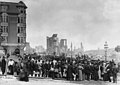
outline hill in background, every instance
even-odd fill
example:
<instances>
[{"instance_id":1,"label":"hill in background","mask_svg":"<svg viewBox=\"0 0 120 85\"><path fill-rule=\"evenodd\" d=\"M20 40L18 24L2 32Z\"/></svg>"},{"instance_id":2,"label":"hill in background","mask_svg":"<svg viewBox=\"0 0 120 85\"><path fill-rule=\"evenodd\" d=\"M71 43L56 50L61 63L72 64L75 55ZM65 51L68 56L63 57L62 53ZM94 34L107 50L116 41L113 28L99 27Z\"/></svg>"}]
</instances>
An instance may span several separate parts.
<instances>
[{"instance_id":1,"label":"hill in background","mask_svg":"<svg viewBox=\"0 0 120 85\"><path fill-rule=\"evenodd\" d=\"M96 59L104 60L105 58L105 50L103 49L100 49L96 50L90 50L85 52L85 54L89 54L87 55L92 56L93 59L98 60ZM120 62L120 52L116 52L114 48L110 48L109 50L108 48L107 55L107 60L112 60L112 59L116 62Z\"/></svg>"}]
</instances>

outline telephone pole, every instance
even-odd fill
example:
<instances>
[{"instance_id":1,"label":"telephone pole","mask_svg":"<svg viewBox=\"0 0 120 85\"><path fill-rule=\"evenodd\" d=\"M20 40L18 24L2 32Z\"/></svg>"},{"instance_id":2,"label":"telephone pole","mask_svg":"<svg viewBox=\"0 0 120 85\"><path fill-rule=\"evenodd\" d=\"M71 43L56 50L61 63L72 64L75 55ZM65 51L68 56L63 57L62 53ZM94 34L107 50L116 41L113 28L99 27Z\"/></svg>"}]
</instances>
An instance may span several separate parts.
<instances>
[{"instance_id":1,"label":"telephone pole","mask_svg":"<svg viewBox=\"0 0 120 85\"><path fill-rule=\"evenodd\" d=\"M104 45L105 53L105 61L107 61L107 55L108 47L107 40Z\"/></svg>"},{"instance_id":2,"label":"telephone pole","mask_svg":"<svg viewBox=\"0 0 120 85\"><path fill-rule=\"evenodd\" d=\"M72 47L73 49L72 43L71 41L71 58L73 57L72 50L73 52Z\"/></svg>"}]
</instances>

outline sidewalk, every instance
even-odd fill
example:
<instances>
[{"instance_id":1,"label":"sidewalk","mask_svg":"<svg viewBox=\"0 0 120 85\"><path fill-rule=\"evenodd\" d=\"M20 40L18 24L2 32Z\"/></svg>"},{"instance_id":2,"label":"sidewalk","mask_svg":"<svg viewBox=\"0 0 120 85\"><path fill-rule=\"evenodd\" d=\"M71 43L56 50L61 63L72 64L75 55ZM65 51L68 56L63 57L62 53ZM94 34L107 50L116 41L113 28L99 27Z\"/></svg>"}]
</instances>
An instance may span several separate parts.
<instances>
[{"instance_id":1,"label":"sidewalk","mask_svg":"<svg viewBox=\"0 0 120 85\"><path fill-rule=\"evenodd\" d=\"M54 80L57 81L55 80L62 81L67 81L67 80L63 78L59 78L53 79L51 78L41 77L29 76L30 80L32 80L30 79L34 80L38 79L36 80L40 79L53 80ZM0 71L0 79L10 80L15 79L19 78L18 77L18 76L9 75L3 76ZM120 73L118 73L118 77L117 82L119 82L120 84ZM70 81L73 82L87 82L85 81ZM91 79L90 83L92 81ZM104 82L103 80L102 82Z\"/></svg>"},{"instance_id":2,"label":"sidewalk","mask_svg":"<svg viewBox=\"0 0 120 85\"><path fill-rule=\"evenodd\" d=\"M109 82L99 81L92 81L94 80L89 81L85 80L86 81L69 81L62 79L64 80L60 79L56 79L46 78L41 78L31 77L29 82L18 81L17 79L18 78L10 75L6 75L8 76L0 76L1 77L0 80L0 85L35 85L33 84L37 85L41 84L42 85L51 85L49 84L56 85L120 85L120 76L118 76L118 82L116 83Z\"/></svg>"}]
</instances>

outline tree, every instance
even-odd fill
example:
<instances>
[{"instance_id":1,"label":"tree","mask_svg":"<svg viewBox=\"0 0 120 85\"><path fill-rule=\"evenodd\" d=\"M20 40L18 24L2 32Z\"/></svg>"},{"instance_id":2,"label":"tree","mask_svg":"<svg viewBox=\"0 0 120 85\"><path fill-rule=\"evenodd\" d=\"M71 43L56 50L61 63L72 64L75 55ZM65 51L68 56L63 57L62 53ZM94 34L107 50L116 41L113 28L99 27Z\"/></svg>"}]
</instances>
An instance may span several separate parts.
<instances>
[{"instance_id":1,"label":"tree","mask_svg":"<svg viewBox=\"0 0 120 85\"><path fill-rule=\"evenodd\" d=\"M118 52L120 52L120 46L119 44L116 48L115 46L115 51Z\"/></svg>"}]
</instances>

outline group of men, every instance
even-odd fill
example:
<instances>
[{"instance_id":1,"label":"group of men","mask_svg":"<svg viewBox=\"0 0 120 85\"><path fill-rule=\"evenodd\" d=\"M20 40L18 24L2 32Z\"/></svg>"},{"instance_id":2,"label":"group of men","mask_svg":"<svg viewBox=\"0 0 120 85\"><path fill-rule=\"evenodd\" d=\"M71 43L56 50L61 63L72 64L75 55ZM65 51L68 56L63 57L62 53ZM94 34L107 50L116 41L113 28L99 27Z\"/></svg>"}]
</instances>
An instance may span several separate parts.
<instances>
[{"instance_id":1,"label":"group of men","mask_svg":"<svg viewBox=\"0 0 120 85\"><path fill-rule=\"evenodd\" d=\"M19 59L19 61L17 61L17 62L12 59L9 59L3 56L0 62L0 66L2 73L3 76L10 75L18 76L18 79L21 81L29 81L28 74L26 69L27 69L25 66L25 62L24 64L23 60Z\"/></svg>"},{"instance_id":2,"label":"group of men","mask_svg":"<svg viewBox=\"0 0 120 85\"><path fill-rule=\"evenodd\" d=\"M118 69L115 64L114 61L106 61L108 62L98 60L94 61L88 61L87 59L79 60L75 59L67 60L68 59L60 60L54 60L56 59L50 60L39 60L41 59L36 60L32 58L28 57L27 57L23 59L19 59L19 62L14 62L13 60L9 60L8 65L9 73L12 75L19 75L19 79L22 80L29 81L28 77L30 76L39 77L51 77L52 79L59 78L64 78L71 81L74 80L79 81L88 80L92 80L99 81L97 80L109 81L109 82L113 81L113 83L117 82L117 77ZM1 62L1 66L2 74L5 74L6 65L7 63L4 57L3 58ZM111 76L114 79L112 80L111 81Z\"/></svg>"}]
</instances>

